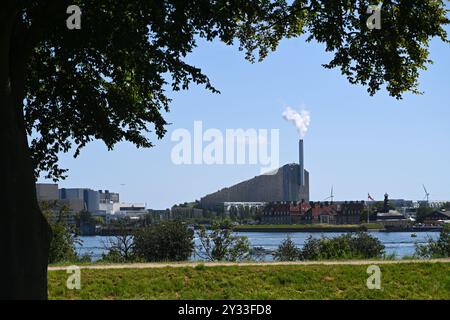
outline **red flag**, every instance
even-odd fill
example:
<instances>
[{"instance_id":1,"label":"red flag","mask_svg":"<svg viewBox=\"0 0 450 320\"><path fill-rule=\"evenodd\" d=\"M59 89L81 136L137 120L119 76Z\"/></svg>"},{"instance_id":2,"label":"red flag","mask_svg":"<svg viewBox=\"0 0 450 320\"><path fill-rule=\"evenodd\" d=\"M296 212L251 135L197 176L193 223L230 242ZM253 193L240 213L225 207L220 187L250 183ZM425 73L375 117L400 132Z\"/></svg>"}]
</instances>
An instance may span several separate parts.
<instances>
[{"instance_id":1,"label":"red flag","mask_svg":"<svg viewBox=\"0 0 450 320\"><path fill-rule=\"evenodd\" d=\"M374 199L370 194L369 192L368 194L368 199L374 201Z\"/></svg>"}]
</instances>

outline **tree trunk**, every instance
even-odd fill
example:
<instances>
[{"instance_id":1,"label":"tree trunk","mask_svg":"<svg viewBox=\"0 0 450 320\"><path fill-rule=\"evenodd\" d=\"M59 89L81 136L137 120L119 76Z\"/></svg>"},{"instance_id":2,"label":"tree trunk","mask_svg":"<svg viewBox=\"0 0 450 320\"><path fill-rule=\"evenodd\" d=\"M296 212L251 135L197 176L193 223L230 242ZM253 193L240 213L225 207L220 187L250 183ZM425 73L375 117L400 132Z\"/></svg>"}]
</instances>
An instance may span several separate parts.
<instances>
[{"instance_id":1,"label":"tree trunk","mask_svg":"<svg viewBox=\"0 0 450 320\"><path fill-rule=\"evenodd\" d=\"M49 243L52 235L48 224L42 214L37 202L34 172L28 146L27 136L23 116L23 98L25 61L20 59L20 53L15 51L12 44L15 13L1 13L0 18L0 146L1 151L0 162L0 201L1 205L0 218L0 299L47 299L47 270Z\"/></svg>"}]
</instances>

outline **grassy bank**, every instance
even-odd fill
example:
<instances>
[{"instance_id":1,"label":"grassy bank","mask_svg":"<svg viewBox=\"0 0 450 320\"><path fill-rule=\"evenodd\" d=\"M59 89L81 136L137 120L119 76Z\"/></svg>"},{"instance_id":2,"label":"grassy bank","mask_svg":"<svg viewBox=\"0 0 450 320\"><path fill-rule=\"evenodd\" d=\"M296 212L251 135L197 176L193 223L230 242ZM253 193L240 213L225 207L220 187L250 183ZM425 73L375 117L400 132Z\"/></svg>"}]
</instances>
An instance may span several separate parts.
<instances>
[{"instance_id":1,"label":"grassy bank","mask_svg":"<svg viewBox=\"0 0 450 320\"><path fill-rule=\"evenodd\" d=\"M350 231L352 230L357 231L363 229L371 230L380 229L384 228L382 224L378 223L364 223L366 224L354 225L319 224L293 224L285 225L269 224L247 225L241 225L234 227L234 230L238 232L241 231L268 231L278 230L300 231L319 231L347 230Z\"/></svg>"},{"instance_id":2,"label":"grassy bank","mask_svg":"<svg viewBox=\"0 0 450 320\"><path fill-rule=\"evenodd\" d=\"M81 269L81 290L67 290L66 285L67 275L65 271L49 271L49 299L56 299L450 299L450 263L403 263L380 265L382 290L370 290L366 288L367 272L367 265L306 265L222 266L206 267L201 265L196 267L172 267L137 269Z\"/></svg>"}]
</instances>

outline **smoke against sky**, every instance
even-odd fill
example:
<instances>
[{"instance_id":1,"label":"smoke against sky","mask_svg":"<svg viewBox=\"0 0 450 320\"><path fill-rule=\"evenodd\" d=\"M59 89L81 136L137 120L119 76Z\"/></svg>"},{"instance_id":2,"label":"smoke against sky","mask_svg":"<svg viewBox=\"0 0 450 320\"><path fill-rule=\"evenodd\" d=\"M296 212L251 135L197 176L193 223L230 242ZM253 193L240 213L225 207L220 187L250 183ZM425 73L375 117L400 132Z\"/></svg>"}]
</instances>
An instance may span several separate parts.
<instances>
[{"instance_id":1,"label":"smoke against sky","mask_svg":"<svg viewBox=\"0 0 450 320\"><path fill-rule=\"evenodd\" d=\"M299 134L300 138L302 138L303 139L307 131L310 124L311 119L310 114L308 111L303 109L299 112L288 106L282 114L283 118L288 121L293 123L297 130Z\"/></svg>"}]
</instances>

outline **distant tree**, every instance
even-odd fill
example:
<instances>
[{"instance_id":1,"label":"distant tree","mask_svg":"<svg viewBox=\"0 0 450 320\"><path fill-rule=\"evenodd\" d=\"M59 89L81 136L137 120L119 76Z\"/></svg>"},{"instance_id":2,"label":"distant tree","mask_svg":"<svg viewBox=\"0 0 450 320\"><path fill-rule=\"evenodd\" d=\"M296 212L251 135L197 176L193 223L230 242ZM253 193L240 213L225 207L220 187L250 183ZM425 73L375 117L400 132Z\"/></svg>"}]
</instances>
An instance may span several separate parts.
<instances>
[{"instance_id":1,"label":"distant tree","mask_svg":"<svg viewBox=\"0 0 450 320\"><path fill-rule=\"evenodd\" d=\"M248 205L244 207L243 216L243 220L248 220L252 218L253 216L252 212L252 208Z\"/></svg>"},{"instance_id":2,"label":"distant tree","mask_svg":"<svg viewBox=\"0 0 450 320\"><path fill-rule=\"evenodd\" d=\"M178 221L172 221L170 222L164 222L147 227L137 231L134 235L134 251L137 258L150 262L167 261L184 261L189 259L192 254L194 249L193 236L193 232L182 223Z\"/></svg>"},{"instance_id":3,"label":"distant tree","mask_svg":"<svg viewBox=\"0 0 450 320\"><path fill-rule=\"evenodd\" d=\"M109 262L122 263L127 262L131 262L136 260L136 256L134 248L135 246L133 236L128 234L125 232L119 232L119 234L109 238L103 242L104 249L108 252L102 254L102 261Z\"/></svg>"},{"instance_id":4,"label":"distant tree","mask_svg":"<svg viewBox=\"0 0 450 320\"><path fill-rule=\"evenodd\" d=\"M416 222L421 223L422 223L433 213L434 209L428 207L422 206L418 208L417 207L416 218Z\"/></svg>"},{"instance_id":5,"label":"distant tree","mask_svg":"<svg viewBox=\"0 0 450 320\"><path fill-rule=\"evenodd\" d=\"M371 212L376 214L376 212L382 212L384 207L384 202L382 201L378 201L373 204L370 205L370 208ZM388 204L388 209L391 210L395 210L396 208L394 204L390 202Z\"/></svg>"},{"instance_id":6,"label":"distant tree","mask_svg":"<svg viewBox=\"0 0 450 320\"><path fill-rule=\"evenodd\" d=\"M196 253L200 258L211 261L240 261L248 259L251 259L251 251L250 244L247 237L240 236L236 236L233 234L232 225L229 220L219 222L215 221L211 227L211 230L208 230L202 225L197 232L199 238L200 244L198 245Z\"/></svg>"},{"instance_id":7,"label":"distant tree","mask_svg":"<svg viewBox=\"0 0 450 320\"><path fill-rule=\"evenodd\" d=\"M100 216L96 216L95 218L94 216L94 223L97 225L104 225L105 223L105 218Z\"/></svg>"},{"instance_id":8,"label":"distant tree","mask_svg":"<svg viewBox=\"0 0 450 320\"><path fill-rule=\"evenodd\" d=\"M199 209L203 209L202 208L201 204L199 200L195 200L194 205L193 203L193 208Z\"/></svg>"},{"instance_id":9,"label":"distant tree","mask_svg":"<svg viewBox=\"0 0 450 320\"><path fill-rule=\"evenodd\" d=\"M366 208L363 209L360 216L360 222L363 223L367 223L367 215L369 212L369 222L371 221L375 221L377 218L377 209L371 208L370 209L366 207Z\"/></svg>"},{"instance_id":10,"label":"distant tree","mask_svg":"<svg viewBox=\"0 0 450 320\"><path fill-rule=\"evenodd\" d=\"M94 224L96 221L94 217L93 218L92 213L86 210L83 210L81 211L75 215L75 219L76 219L78 225L90 224Z\"/></svg>"},{"instance_id":11,"label":"distant tree","mask_svg":"<svg viewBox=\"0 0 450 320\"><path fill-rule=\"evenodd\" d=\"M295 261L300 259L301 257L301 251L295 244L289 235L278 247L276 251L273 254L275 260L280 261Z\"/></svg>"},{"instance_id":12,"label":"distant tree","mask_svg":"<svg viewBox=\"0 0 450 320\"><path fill-rule=\"evenodd\" d=\"M442 209L449 210L450 210L450 202L445 202L442 207Z\"/></svg>"}]
</instances>

